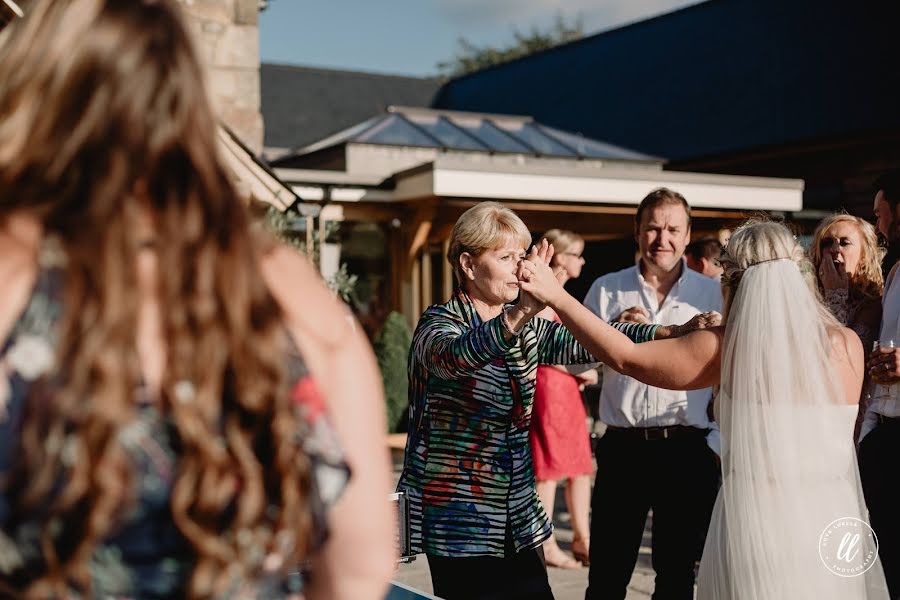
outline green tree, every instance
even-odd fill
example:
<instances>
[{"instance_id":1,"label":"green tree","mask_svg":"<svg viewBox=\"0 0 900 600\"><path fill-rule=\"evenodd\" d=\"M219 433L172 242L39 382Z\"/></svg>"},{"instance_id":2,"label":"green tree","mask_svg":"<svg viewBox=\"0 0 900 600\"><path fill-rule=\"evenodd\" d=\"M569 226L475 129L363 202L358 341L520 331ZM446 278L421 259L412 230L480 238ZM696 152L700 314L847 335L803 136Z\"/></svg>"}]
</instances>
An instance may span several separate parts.
<instances>
[{"instance_id":1,"label":"green tree","mask_svg":"<svg viewBox=\"0 0 900 600\"><path fill-rule=\"evenodd\" d=\"M404 417L408 407L408 385L407 364L409 351L412 340L412 334L405 318L400 313L390 312L382 329L374 341L373 347L382 376L386 403L386 411L389 433L395 433L403 429Z\"/></svg>"},{"instance_id":2,"label":"green tree","mask_svg":"<svg viewBox=\"0 0 900 600\"><path fill-rule=\"evenodd\" d=\"M503 63L582 38L583 34L583 21L580 15L571 24L566 22L562 15L558 14L554 23L548 30L542 31L535 26L527 33L513 29L513 41L508 47L479 46L462 37L458 40L459 49L452 59L437 64L438 71L444 76L457 77Z\"/></svg>"}]
</instances>

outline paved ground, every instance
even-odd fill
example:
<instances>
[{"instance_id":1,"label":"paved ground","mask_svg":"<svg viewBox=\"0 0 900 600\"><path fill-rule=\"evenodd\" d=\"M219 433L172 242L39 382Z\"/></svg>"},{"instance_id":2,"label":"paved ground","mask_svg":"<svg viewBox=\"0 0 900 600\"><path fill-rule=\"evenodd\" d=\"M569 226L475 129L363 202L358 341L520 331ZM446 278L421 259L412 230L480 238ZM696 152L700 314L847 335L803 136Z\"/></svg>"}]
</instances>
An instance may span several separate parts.
<instances>
[{"instance_id":1,"label":"paved ground","mask_svg":"<svg viewBox=\"0 0 900 600\"><path fill-rule=\"evenodd\" d=\"M651 516L648 520L637 564L630 583L626 600L642 600L650 598L654 587L654 574L650 560L650 532ZM549 576L556 600L583 600L587 581L588 568L569 570L549 568ZM430 594L432 590L427 561L422 555L411 563L399 565L395 581ZM572 537L572 533L568 526L569 515L558 508L554 517L557 538L562 548L568 552ZM562 487L559 487L555 506L560 507L565 505Z\"/></svg>"}]
</instances>

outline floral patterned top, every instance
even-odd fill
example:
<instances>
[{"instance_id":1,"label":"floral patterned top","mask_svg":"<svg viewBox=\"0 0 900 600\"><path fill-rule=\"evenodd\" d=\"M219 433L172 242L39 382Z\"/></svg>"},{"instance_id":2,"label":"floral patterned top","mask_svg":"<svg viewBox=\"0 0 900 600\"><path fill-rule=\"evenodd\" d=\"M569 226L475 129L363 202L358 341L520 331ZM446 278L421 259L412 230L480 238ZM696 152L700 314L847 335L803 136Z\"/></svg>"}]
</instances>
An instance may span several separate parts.
<instances>
[{"instance_id":1,"label":"floral patterned top","mask_svg":"<svg viewBox=\"0 0 900 600\"><path fill-rule=\"evenodd\" d=\"M427 308L417 325L409 357L410 428L402 474L397 487L409 497L412 552L455 557L488 556L501 557L538 546L551 535L551 523L537 496L529 438L538 364L568 364L596 362L561 324L543 319L532 319L516 337L506 340L501 316L483 322L469 296L459 290L448 303Z\"/></svg>"},{"instance_id":2,"label":"floral patterned top","mask_svg":"<svg viewBox=\"0 0 900 600\"><path fill-rule=\"evenodd\" d=\"M118 436L137 472L134 504L123 508L125 516L118 530L96 548L91 563L94 598L182 598L193 563L191 546L176 527L170 511L169 502L178 467L175 427L149 400L138 395L138 418ZM57 324L62 313L62 269L43 264L27 306L0 350L0 581L29 580L29 567L39 559L38 522L11 523L5 479L15 459L28 389L38 380L53 375ZM315 549L326 537L326 512L343 490L350 474L326 414L325 406L295 345L289 355L289 372L294 383L291 391L302 425L299 438L312 467L311 506ZM298 571L287 576L277 575L268 580L236 582L226 598L281 598L302 592L303 574ZM73 592L69 598L81 597Z\"/></svg>"}]
</instances>

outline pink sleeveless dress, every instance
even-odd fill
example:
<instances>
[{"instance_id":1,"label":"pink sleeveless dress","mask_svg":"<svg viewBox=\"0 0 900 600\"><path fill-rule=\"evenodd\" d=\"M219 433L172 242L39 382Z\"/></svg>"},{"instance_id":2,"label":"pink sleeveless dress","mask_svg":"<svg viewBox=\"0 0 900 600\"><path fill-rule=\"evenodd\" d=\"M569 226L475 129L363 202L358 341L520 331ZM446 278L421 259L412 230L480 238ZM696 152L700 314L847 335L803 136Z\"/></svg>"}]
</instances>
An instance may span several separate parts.
<instances>
[{"instance_id":1,"label":"pink sleeveless dress","mask_svg":"<svg viewBox=\"0 0 900 600\"><path fill-rule=\"evenodd\" d=\"M586 414L577 378L549 366L539 366L537 370L535 396L531 422L530 439L536 480L560 480L593 473L593 469L589 433L586 421ZM560 322L558 317L554 314L553 321Z\"/></svg>"}]
</instances>

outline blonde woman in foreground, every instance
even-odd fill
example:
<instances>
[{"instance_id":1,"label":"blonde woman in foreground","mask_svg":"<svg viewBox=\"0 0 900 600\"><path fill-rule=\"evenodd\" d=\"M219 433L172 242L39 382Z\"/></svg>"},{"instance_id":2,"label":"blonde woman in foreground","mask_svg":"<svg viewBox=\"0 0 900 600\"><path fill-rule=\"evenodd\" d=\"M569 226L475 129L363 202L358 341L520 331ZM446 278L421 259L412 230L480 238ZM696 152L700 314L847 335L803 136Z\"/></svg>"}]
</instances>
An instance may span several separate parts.
<instances>
[{"instance_id":1,"label":"blonde woman in foreground","mask_svg":"<svg viewBox=\"0 0 900 600\"><path fill-rule=\"evenodd\" d=\"M690 389L721 385L715 412L722 431L723 484L716 503L700 567L698 598L711 600L834 599L888 599L883 571L874 553L874 540L862 533L857 553L848 557L837 550L844 529L867 518L851 436L865 367L859 336L838 324L817 298L815 274L798 243L784 226L770 222L748 223L734 233L722 257L725 324L676 339L635 344L596 317L563 290L547 266L524 261L519 273L522 289L552 307L583 346L614 369L652 385L672 389Z\"/></svg>"}]
</instances>

